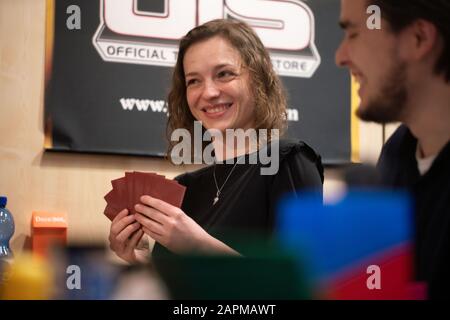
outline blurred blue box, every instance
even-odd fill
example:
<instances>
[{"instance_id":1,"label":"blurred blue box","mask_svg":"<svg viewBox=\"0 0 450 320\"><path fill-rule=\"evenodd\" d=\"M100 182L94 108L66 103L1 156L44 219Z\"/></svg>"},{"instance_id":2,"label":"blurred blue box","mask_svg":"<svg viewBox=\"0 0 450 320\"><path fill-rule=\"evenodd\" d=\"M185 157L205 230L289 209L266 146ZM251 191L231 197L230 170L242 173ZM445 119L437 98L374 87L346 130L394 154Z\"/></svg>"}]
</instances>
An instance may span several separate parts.
<instances>
[{"instance_id":1,"label":"blurred blue box","mask_svg":"<svg viewBox=\"0 0 450 320\"><path fill-rule=\"evenodd\" d=\"M350 190L345 197L335 204L322 204L322 194L312 193L302 193L296 198L288 198L280 203L276 234L279 241L300 258L310 277L316 282L330 277L349 266L374 254L398 246L411 244L413 239L413 204L410 195L406 192L378 190L365 191L355 190Z\"/></svg>"}]
</instances>

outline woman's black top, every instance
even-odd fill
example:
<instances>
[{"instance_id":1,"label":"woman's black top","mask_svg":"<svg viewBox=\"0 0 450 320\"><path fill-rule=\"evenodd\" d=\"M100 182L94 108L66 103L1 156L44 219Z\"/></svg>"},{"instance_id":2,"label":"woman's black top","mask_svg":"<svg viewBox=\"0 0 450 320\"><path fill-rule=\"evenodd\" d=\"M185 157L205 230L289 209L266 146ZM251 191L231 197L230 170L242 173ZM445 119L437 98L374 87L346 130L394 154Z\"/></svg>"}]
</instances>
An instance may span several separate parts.
<instances>
[{"instance_id":1,"label":"woman's black top","mask_svg":"<svg viewBox=\"0 0 450 320\"><path fill-rule=\"evenodd\" d=\"M236 239L253 236L270 238L274 229L277 218L277 208L279 201L286 196L302 189L313 190L322 192L323 180L323 169L320 157L312 149L302 141L281 139L277 142L279 149L279 171L273 175L261 175L261 167L270 167L270 164L263 164L259 161L255 164L250 164L251 155L247 155L238 162L221 191L219 201L213 206L213 201L216 196L217 190L213 174L215 169L217 185L221 188L238 158L234 159L233 164L218 164L209 166L196 171L183 174L175 178L180 184L187 187L182 206L182 210L193 219L210 234L243 254L234 244L232 239ZM152 253L153 257L168 253L167 249L156 242ZM270 149L270 143L269 149L264 152L269 154L277 148Z\"/></svg>"}]
</instances>

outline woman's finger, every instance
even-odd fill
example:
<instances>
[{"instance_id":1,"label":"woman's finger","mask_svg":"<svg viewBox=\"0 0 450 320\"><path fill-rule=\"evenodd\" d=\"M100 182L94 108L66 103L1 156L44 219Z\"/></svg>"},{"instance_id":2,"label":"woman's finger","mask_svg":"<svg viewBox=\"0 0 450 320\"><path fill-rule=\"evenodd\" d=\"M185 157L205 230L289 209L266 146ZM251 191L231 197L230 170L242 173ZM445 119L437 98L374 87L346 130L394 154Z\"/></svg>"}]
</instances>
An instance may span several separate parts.
<instances>
[{"instance_id":1,"label":"woman's finger","mask_svg":"<svg viewBox=\"0 0 450 320\"><path fill-rule=\"evenodd\" d=\"M168 219L168 216L161 212L151 207L145 206L147 205L145 205L139 204L135 205L135 210L140 214L145 217L154 221L162 225L166 224Z\"/></svg>"},{"instance_id":2,"label":"woman's finger","mask_svg":"<svg viewBox=\"0 0 450 320\"><path fill-rule=\"evenodd\" d=\"M127 216L128 212L128 210L127 209L123 209L123 210L119 212L113 220L112 223L114 223L120 220L126 216Z\"/></svg>"},{"instance_id":3,"label":"woman's finger","mask_svg":"<svg viewBox=\"0 0 450 320\"><path fill-rule=\"evenodd\" d=\"M148 235L154 240L158 242L163 245L165 245L164 237L161 235L157 233L156 233L149 229L143 226L142 228L144 232Z\"/></svg>"},{"instance_id":4,"label":"woman's finger","mask_svg":"<svg viewBox=\"0 0 450 320\"><path fill-rule=\"evenodd\" d=\"M130 237L132 233L140 228L140 223L136 222L129 225L124 229L116 236L116 240L120 242L126 243Z\"/></svg>"},{"instance_id":5,"label":"woman's finger","mask_svg":"<svg viewBox=\"0 0 450 320\"><path fill-rule=\"evenodd\" d=\"M154 198L147 195L143 195L140 199L142 203L154 208L164 214L172 217L177 214L181 213L181 209L159 199Z\"/></svg>"},{"instance_id":6,"label":"woman's finger","mask_svg":"<svg viewBox=\"0 0 450 320\"><path fill-rule=\"evenodd\" d=\"M165 234L165 231L163 226L159 223L145 217L139 214L136 215L136 220L143 226L141 227L145 227L153 232L154 232L162 236L163 235Z\"/></svg>"},{"instance_id":7,"label":"woman's finger","mask_svg":"<svg viewBox=\"0 0 450 320\"><path fill-rule=\"evenodd\" d=\"M131 237L126 246L126 249L127 253L131 253L136 247L138 243L142 237L144 233L142 229L140 229L134 233Z\"/></svg>"},{"instance_id":8,"label":"woman's finger","mask_svg":"<svg viewBox=\"0 0 450 320\"><path fill-rule=\"evenodd\" d=\"M122 219L118 220L111 225L111 233L114 237L118 235L120 233L129 225L134 222L135 222L135 218L134 215L127 215L129 216L124 216Z\"/></svg>"}]
</instances>

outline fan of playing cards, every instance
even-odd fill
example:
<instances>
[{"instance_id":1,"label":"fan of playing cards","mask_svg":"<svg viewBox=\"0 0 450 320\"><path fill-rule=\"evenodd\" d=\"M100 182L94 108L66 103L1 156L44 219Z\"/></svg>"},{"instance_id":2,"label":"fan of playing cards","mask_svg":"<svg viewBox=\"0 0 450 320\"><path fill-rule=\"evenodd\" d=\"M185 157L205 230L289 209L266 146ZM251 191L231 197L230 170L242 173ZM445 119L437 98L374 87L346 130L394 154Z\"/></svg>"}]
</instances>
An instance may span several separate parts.
<instances>
[{"instance_id":1,"label":"fan of playing cards","mask_svg":"<svg viewBox=\"0 0 450 320\"><path fill-rule=\"evenodd\" d=\"M130 214L135 214L134 206L140 202L140 196L147 195L159 199L177 207L181 207L185 192L186 187L181 185L176 181L168 179L161 175L155 173L133 172L126 172L125 176L111 181L113 189L104 197L107 203L104 214L112 221L119 212L126 208Z\"/></svg>"}]
</instances>

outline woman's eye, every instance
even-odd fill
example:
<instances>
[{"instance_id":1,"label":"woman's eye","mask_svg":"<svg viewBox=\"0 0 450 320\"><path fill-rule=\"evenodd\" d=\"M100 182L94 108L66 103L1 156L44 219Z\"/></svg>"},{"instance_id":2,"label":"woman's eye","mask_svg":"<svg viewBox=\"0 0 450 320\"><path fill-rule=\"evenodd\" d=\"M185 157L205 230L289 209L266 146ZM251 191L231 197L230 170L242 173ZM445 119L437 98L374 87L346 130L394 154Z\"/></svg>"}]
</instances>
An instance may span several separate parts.
<instances>
[{"instance_id":1,"label":"woman's eye","mask_svg":"<svg viewBox=\"0 0 450 320\"><path fill-rule=\"evenodd\" d=\"M224 80L230 79L236 76L237 75L233 72L226 70L222 71L221 70L218 74L218 78Z\"/></svg>"},{"instance_id":2,"label":"woman's eye","mask_svg":"<svg viewBox=\"0 0 450 320\"><path fill-rule=\"evenodd\" d=\"M189 79L188 81L187 79L186 86L189 86L197 83L197 79Z\"/></svg>"}]
</instances>

